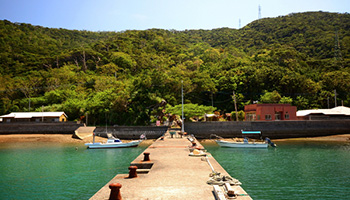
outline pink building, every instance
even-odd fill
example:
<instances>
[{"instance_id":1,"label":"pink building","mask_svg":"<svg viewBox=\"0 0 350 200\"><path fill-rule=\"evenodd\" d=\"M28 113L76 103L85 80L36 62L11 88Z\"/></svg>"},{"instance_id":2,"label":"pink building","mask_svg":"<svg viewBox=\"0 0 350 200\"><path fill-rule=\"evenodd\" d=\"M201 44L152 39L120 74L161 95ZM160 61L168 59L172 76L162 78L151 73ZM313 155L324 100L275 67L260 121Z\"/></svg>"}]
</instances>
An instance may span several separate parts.
<instances>
[{"instance_id":1,"label":"pink building","mask_svg":"<svg viewBox=\"0 0 350 200\"><path fill-rule=\"evenodd\" d=\"M244 107L245 115L245 120L248 121L265 121L284 120L297 120L296 114L297 110L297 106L292 106L288 104L249 104L251 105L247 105Z\"/></svg>"}]
</instances>

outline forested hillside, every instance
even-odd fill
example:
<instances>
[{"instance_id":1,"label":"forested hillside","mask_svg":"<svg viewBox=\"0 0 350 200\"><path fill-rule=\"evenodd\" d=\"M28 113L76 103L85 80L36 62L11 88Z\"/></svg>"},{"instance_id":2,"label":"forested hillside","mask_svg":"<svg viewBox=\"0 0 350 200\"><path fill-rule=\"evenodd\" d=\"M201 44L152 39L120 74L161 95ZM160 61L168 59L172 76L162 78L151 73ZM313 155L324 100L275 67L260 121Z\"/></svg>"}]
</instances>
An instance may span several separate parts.
<instances>
[{"instance_id":1,"label":"forested hillside","mask_svg":"<svg viewBox=\"0 0 350 200\"><path fill-rule=\"evenodd\" d=\"M300 109L317 108L327 108L327 102L334 106L334 90L336 90L338 106L343 101L345 106L350 106L350 14L344 14L320 12L292 14L275 18L266 18L255 21L240 29L188 30L183 31L152 29L143 31L131 30L120 32L94 32L47 28L18 23L14 23L4 20L0 22L0 115L16 111L42 111L65 111L71 121L88 116L90 124L103 124L140 125L148 124L162 107L158 107L164 99L170 107L181 103L181 80L183 84L186 103L213 106L220 112L230 112L234 110L232 94L235 90L239 111L246 104L256 101L268 103L266 94L273 94L279 96L275 101L292 103Z\"/></svg>"}]
</instances>

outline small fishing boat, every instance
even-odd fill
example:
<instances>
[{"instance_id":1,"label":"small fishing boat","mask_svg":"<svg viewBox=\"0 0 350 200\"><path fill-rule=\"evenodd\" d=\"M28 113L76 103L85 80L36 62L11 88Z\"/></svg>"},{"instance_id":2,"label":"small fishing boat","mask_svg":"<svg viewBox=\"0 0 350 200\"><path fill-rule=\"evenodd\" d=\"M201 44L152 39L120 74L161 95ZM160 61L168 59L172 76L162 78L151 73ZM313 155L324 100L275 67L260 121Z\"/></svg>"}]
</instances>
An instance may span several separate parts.
<instances>
[{"instance_id":1,"label":"small fishing boat","mask_svg":"<svg viewBox=\"0 0 350 200\"><path fill-rule=\"evenodd\" d=\"M235 140L231 141L227 141L223 140L223 138L214 134L212 134L211 137L216 137L215 141L218 145L222 147L239 148L267 148L268 146L269 145L273 147L276 147L276 143L275 145L270 139L266 137L264 142L258 142L254 140L253 141L249 141L247 137L244 137L243 141ZM242 134L260 134L261 136L261 131L242 131Z\"/></svg>"},{"instance_id":2,"label":"small fishing boat","mask_svg":"<svg viewBox=\"0 0 350 200\"><path fill-rule=\"evenodd\" d=\"M136 147L145 139L145 135L143 134L141 135L139 140L131 141L132 142L123 143L120 139L116 138L109 134L108 133L108 138L106 143L94 143L95 139L94 138L92 143L85 143L86 147L92 149L109 148L121 148L132 147ZM95 133L93 136L95 137Z\"/></svg>"},{"instance_id":3,"label":"small fishing boat","mask_svg":"<svg viewBox=\"0 0 350 200\"><path fill-rule=\"evenodd\" d=\"M240 148L266 148L268 147L268 143L262 142L232 142L220 140L215 140L218 145L222 147Z\"/></svg>"}]
</instances>

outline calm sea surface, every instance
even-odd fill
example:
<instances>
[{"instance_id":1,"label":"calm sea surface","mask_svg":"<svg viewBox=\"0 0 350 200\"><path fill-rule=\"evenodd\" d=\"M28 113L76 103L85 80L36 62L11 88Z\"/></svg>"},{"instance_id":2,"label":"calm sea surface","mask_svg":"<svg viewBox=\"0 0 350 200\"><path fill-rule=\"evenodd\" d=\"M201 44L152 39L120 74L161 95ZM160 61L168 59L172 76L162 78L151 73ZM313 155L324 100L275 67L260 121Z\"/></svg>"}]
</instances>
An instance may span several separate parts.
<instances>
[{"instance_id":1,"label":"calm sea surface","mask_svg":"<svg viewBox=\"0 0 350 200\"><path fill-rule=\"evenodd\" d=\"M82 146L42 144L27 144L13 144L5 147L1 145L0 152L0 199L88 199L117 174L127 174L129 165L146 147L111 149L100 149L92 150Z\"/></svg>"},{"instance_id":2,"label":"calm sea surface","mask_svg":"<svg viewBox=\"0 0 350 200\"><path fill-rule=\"evenodd\" d=\"M277 148L261 149L243 149L223 148L211 146L206 146L206 148L224 168L230 175L238 179L243 183L242 186L253 199L261 200L280 199L350 199L350 144L308 143L303 142L293 143L285 143L279 143Z\"/></svg>"},{"instance_id":3,"label":"calm sea surface","mask_svg":"<svg viewBox=\"0 0 350 200\"><path fill-rule=\"evenodd\" d=\"M241 149L223 148L205 145L207 149L224 168L234 177L238 179L243 183L242 187L255 199L350 199L350 144L302 143L279 143L277 148L261 149ZM70 145L35 144L12 144L0 147L0 199L88 199L118 173L128 173L128 166L146 147L115 149L87 150L83 145L78 147Z\"/></svg>"}]
</instances>

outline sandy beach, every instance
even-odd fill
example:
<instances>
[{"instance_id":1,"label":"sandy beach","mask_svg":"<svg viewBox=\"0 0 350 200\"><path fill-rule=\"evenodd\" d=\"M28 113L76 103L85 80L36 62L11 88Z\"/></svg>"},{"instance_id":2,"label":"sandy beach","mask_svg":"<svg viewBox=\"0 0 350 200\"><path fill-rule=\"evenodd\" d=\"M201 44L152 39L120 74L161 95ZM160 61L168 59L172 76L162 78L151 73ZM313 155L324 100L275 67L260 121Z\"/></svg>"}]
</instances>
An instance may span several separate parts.
<instances>
[{"instance_id":1,"label":"sandy beach","mask_svg":"<svg viewBox=\"0 0 350 200\"><path fill-rule=\"evenodd\" d=\"M7 135L0 135L0 144L3 143L29 143L34 142L41 143L39 142L52 143L73 144L82 144L92 142L92 137L93 136L82 139L77 139L72 137L72 135L66 134L11 134ZM95 138L95 142L106 142L106 138L96 136ZM152 140L147 140L142 142L144 144L152 143L154 141ZM131 141L129 140L123 140L121 141L126 142Z\"/></svg>"},{"instance_id":2,"label":"sandy beach","mask_svg":"<svg viewBox=\"0 0 350 200\"><path fill-rule=\"evenodd\" d=\"M91 142L93 137L89 137L82 140L80 139L72 138L72 135L62 134L10 134L8 135L0 135L0 143L6 143L27 142L43 142L64 143L84 143ZM96 137L95 140L97 142L105 141L106 139L107 138Z\"/></svg>"}]
</instances>

